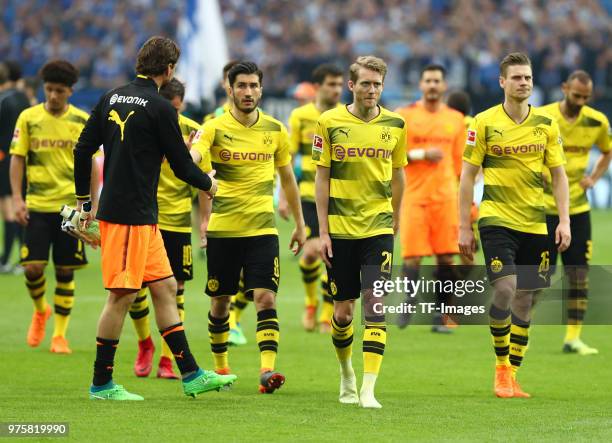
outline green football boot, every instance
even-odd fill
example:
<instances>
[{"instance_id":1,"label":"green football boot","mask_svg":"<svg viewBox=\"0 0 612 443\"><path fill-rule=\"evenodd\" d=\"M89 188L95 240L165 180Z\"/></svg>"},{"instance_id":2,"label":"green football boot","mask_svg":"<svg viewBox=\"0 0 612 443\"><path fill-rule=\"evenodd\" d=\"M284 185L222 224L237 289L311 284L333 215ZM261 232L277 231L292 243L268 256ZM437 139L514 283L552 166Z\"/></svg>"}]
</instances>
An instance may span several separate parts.
<instances>
[{"instance_id":1,"label":"green football boot","mask_svg":"<svg viewBox=\"0 0 612 443\"><path fill-rule=\"evenodd\" d=\"M99 391L94 392L90 387L89 394L89 398L93 400L107 400L130 401L141 401L145 399L142 396L128 392L125 388L121 385L114 384L112 387Z\"/></svg>"},{"instance_id":2,"label":"green football boot","mask_svg":"<svg viewBox=\"0 0 612 443\"><path fill-rule=\"evenodd\" d=\"M212 371L208 371L199 369L198 373L195 378L187 382L183 381L183 389L186 396L190 396L195 398L198 394L214 390L218 391L222 388L232 385L237 378L237 376L233 374L225 375L220 375Z\"/></svg>"}]
</instances>

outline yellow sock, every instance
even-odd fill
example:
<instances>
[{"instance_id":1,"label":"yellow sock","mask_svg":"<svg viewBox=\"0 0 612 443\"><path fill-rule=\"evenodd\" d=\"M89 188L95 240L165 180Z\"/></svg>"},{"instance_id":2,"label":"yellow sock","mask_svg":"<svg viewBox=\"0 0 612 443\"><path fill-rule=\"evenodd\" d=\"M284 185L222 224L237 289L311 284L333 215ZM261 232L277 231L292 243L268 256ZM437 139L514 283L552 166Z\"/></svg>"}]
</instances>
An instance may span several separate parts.
<instances>
[{"instance_id":1,"label":"yellow sock","mask_svg":"<svg viewBox=\"0 0 612 443\"><path fill-rule=\"evenodd\" d=\"M333 299L329 292L328 281L328 277L325 272L321 277L321 287L323 303L319 318L319 323L330 323L334 312Z\"/></svg>"},{"instance_id":2,"label":"yellow sock","mask_svg":"<svg viewBox=\"0 0 612 443\"><path fill-rule=\"evenodd\" d=\"M29 280L26 276L26 286L33 301L35 310L40 313L46 312L47 307L47 303L45 298L46 286L46 279L44 274L39 277L33 280Z\"/></svg>"},{"instance_id":3,"label":"yellow sock","mask_svg":"<svg viewBox=\"0 0 612 443\"><path fill-rule=\"evenodd\" d=\"M566 333L564 341L566 343L571 342L580 338L582 327L582 323L580 324L568 324L566 327Z\"/></svg>"},{"instance_id":4,"label":"yellow sock","mask_svg":"<svg viewBox=\"0 0 612 443\"><path fill-rule=\"evenodd\" d=\"M248 306L249 300L244 293L244 285L241 277L240 285L239 288L240 288L239 292L235 295L234 300L234 317L236 324L240 323L243 310Z\"/></svg>"},{"instance_id":5,"label":"yellow sock","mask_svg":"<svg viewBox=\"0 0 612 443\"><path fill-rule=\"evenodd\" d=\"M510 366L510 361L509 357L510 347L511 317L510 310L503 310L492 304L489 313L489 319L490 331L496 356L496 364Z\"/></svg>"},{"instance_id":6,"label":"yellow sock","mask_svg":"<svg viewBox=\"0 0 612 443\"><path fill-rule=\"evenodd\" d=\"M363 351L364 373L377 374L379 373L384 353L386 342L386 327L384 323L380 323L366 322L363 338Z\"/></svg>"},{"instance_id":7,"label":"yellow sock","mask_svg":"<svg viewBox=\"0 0 612 443\"><path fill-rule=\"evenodd\" d=\"M515 379L516 377L516 373L520 367L528 347L529 321L524 321L513 315L510 334L510 342L509 359L512 366L512 374Z\"/></svg>"},{"instance_id":8,"label":"yellow sock","mask_svg":"<svg viewBox=\"0 0 612 443\"><path fill-rule=\"evenodd\" d=\"M266 309L257 313L257 322L256 339L260 352L260 365L261 369L273 370L275 367L275 362L278 350L279 338L279 324L276 309Z\"/></svg>"},{"instance_id":9,"label":"yellow sock","mask_svg":"<svg viewBox=\"0 0 612 443\"><path fill-rule=\"evenodd\" d=\"M61 336L65 337L70 318L71 310L74 304L74 298L75 284L73 275L67 276L62 276L56 275L56 287L54 297L54 310L55 314L54 321L54 328L53 337Z\"/></svg>"},{"instance_id":10,"label":"yellow sock","mask_svg":"<svg viewBox=\"0 0 612 443\"><path fill-rule=\"evenodd\" d=\"M566 275L566 281L569 286L567 292L567 324L565 342L570 342L579 339L581 334L584 317L588 306L588 276L580 277Z\"/></svg>"},{"instance_id":11,"label":"yellow sock","mask_svg":"<svg viewBox=\"0 0 612 443\"><path fill-rule=\"evenodd\" d=\"M136 298L130 307L129 314L132 319L139 341L145 340L151 335L150 331L149 316L149 311L146 288L142 288L138 293Z\"/></svg>"},{"instance_id":12,"label":"yellow sock","mask_svg":"<svg viewBox=\"0 0 612 443\"><path fill-rule=\"evenodd\" d=\"M310 264L306 263L303 257L299 260L299 265L302 275L302 280L304 284L305 292L305 307L316 307L318 303L317 292L318 280L321 273L320 267L321 263L321 259L318 259L314 262Z\"/></svg>"},{"instance_id":13,"label":"yellow sock","mask_svg":"<svg viewBox=\"0 0 612 443\"><path fill-rule=\"evenodd\" d=\"M332 341L334 345L337 357L341 363L351 359L352 355L352 347L354 335L354 331L352 322L345 325L340 325L336 322L335 317L332 316Z\"/></svg>"},{"instance_id":14,"label":"yellow sock","mask_svg":"<svg viewBox=\"0 0 612 443\"><path fill-rule=\"evenodd\" d=\"M236 319L235 304L235 295L231 297L230 307L229 318L229 324L230 330L232 329L236 329L237 325Z\"/></svg>"},{"instance_id":15,"label":"yellow sock","mask_svg":"<svg viewBox=\"0 0 612 443\"><path fill-rule=\"evenodd\" d=\"M208 324L209 336L215 367L215 369L229 368L228 357L229 322L229 317L219 318L212 317L210 311L208 314Z\"/></svg>"}]
</instances>

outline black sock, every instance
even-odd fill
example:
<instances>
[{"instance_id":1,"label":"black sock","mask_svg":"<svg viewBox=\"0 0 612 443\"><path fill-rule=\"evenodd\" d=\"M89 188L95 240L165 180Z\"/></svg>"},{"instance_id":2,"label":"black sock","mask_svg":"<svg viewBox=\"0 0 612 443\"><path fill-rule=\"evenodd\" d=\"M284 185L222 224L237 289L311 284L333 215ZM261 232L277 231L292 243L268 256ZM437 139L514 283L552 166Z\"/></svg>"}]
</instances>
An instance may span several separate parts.
<instances>
[{"instance_id":1,"label":"black sock","mask_svg":"<svg viewBox=\"0 0 612 443\"><path fill-rule=\"evenodd\" d=\"M455 265L448 265L437 265L433 275L434 279L441 281L442 284L436 286L436 306L440 307L442 303L448 305L453 303L454 294L451 292L444 291L445 287L450 286L446 284L448 281L452 282L452 287L455 288L455 283L458 278L457 274L455 272Z\"/></svg>"},{"instance_id":2,"label":"black sock","mask_svg":"<svg viewBox=\"0 0 612 443\"><path fill-rule=\"evenodd\" d=\"M178 323L159 331L160 332L174 356L176 363L183 378L197 372L199 368L190 350L182 323Z\"/></svg>"},{"instance_id":3,"label":"black sock","mask_svg":"<svg viewBox=\"0 0 612 443\"><path fill-rule=\"evenodd\" d=\"M96 340L97 347L96 352L96 359L94 365L94 369L93 386L101 386L109 383L112 379L115 353L119 342L119 340L106 339L97 337Z\"/></svg>"}]
</instances>

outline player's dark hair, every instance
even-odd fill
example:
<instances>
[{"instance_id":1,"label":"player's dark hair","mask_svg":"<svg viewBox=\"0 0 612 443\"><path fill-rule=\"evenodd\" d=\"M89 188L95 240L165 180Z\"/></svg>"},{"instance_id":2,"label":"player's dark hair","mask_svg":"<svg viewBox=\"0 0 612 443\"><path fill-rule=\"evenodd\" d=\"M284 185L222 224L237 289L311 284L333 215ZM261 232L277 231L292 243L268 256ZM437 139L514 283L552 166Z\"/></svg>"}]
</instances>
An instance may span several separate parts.
<instances>
[{"instance_id":1,"label":"player's dark hair","mask_svg":"<svg viewBox=\"0 0 612 443\"><path fill-rule=\"evenodd\" d=\"M254 62L246 61L241 61L235 65L229 70L228 74L228 78L229 84L233 87L235 81L238 75L243 74L254 74L258 75L260 85L262 84L263 76L262 72Z\"/></svg>"},{"instance_id":2,"label":"player's dark hair","mask_svg":"<svg viewBox=\"0 0 612 443\"><path fill-rule=\"evenodd\" d=\"M238 60L232 60L230 61L224 65L223 70L223 78L224 80L227 76L230 69L239 63L241 62Z\"/></svg>"},{"instance_id":3,"label":"player's dark hair","mask_svg":"<svg viewBox=\"0 0 612 443\"><path fill-rule=\"evenodd\" d=\"M44 83L58 83L66 86L71 87L78 81L79 71L76 67L66 60L55 60L45 64L40 71L40 76Z\"/></svg>"},{"instance_id":4,"label":"player's dark hair","mask_svg":"<svg viewBox=\"0 0 612 443\"><path fill-rule=\"evenodd\" d=\"M7 82L9 81L9 70L5 63L0 63L0 85L2 85Z\"/></svg>"},{"instance_id":5,"label":"player's dark hair","mask_svg":"<svg viewBox=\"0 0 612 443\"><path fill-rule=\"evenodd\" d=\"M171 100L176 97L180 97L181 101L184 99L185 93L185 88L184 84L177 79L173 77L170 81L162 86L159 91L160 95L169 100Z\"/></svg>"},{"instance_id":6,"label":"player's dark hair","mask_svg":"<svg viewBox=\"0 0 612 443\"><path fill-rule=\"evenodd\" d=\"M499 65L500 75L505 78L507 74L507 68L510 66L521 65L532 66L531 61L527 55L523 53L519 52L515 52L509 54L503 58Z\"/></svg>"},{"instance_id":7,"label":"player's dark hair","mask_svg":"<svg viewBox=\"0 0 612 443\"><path fill-rule=\"evenodd\" d=\"M574 80L578 80L581 84L587 85L592 82L592 78L591 77L586 71L582 70L576 70L572 72L568 75L567 82L568 83Z\"/></svg>"},{"instance_id":8,"label":"player's dark hair","mask_svg":"<svg viewBox=\"0 0 612 443\"><path fill-rule=\"evenodd\" d=\"M443 80L444 79L446 78L446 74L447 72L445 67L439 64L429 64L424 67L423 67L421 71L420 78L422 78L425 72L433 71L437 71L441 72Z\"/></svg>"},{"instance_id":9,"label":"player's dark hair","mask_svg":"<svg viewBox=\"0 0 612 443\"><path fill-rule=\"evenodd\" d=\"M448 95L447 102L447 106L460 112L465 115L469 115L471 107L471 103L470 96L464 91L458 90L452 92Z\"/></svg>"},{"instance_id":10,"label":"player's dark hair","mask_svg":"<svg viewBox=\"0 0 612 443\"><path fill-rule=\"evenodd\" d=\"M337 66L333 64L329 63L325 63L318 66L313 70L312 77L312 82L319 85L323 84L327 77L338 77L343 75L343 71Z\"/></svg>"},{"instance_id":11,"label":"player's dark hair","mask_svg":"<svg viewBox=\"0 0 612 443\"><path fill-rule=\"evenodd\" d=\"M19 80L22 76L22 69L20 65L17 61L13 60L7 60L3 62L7 68L9 72L9 79L10 81L15 82Z\"/></svg>"},{"instance_id":12,"label":"player's dark hair","mask_svg":"<svg viewBox=\"0 0 612 443\"><path fill-rule=\"evenodd\" d=\"M149 76L156 76L164 74L169 65L176 65L180 56L180 50L177 44L171 39L159 36L155 36L148 39L138 51L135 70L139 74Z\"/></svg>"}]
</instances>

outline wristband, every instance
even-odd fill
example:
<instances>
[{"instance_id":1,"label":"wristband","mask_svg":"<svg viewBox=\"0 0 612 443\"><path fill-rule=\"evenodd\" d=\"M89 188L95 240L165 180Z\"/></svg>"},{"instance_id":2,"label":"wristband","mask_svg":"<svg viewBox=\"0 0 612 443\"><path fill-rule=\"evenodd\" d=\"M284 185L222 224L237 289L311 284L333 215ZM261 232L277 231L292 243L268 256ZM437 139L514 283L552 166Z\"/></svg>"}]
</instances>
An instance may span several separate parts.
<instances>
[{"instance_id":1,"label":"wristband","mask_svg":"<svg viewBox=\"0 0 612 443\"><path fill-rule=\"evenodd\" d=\"M410 160L424 160L425 158L425 149L419 148L417 149L413 149L408 152L408 156Z\"/></svg>"}]
</instances>

